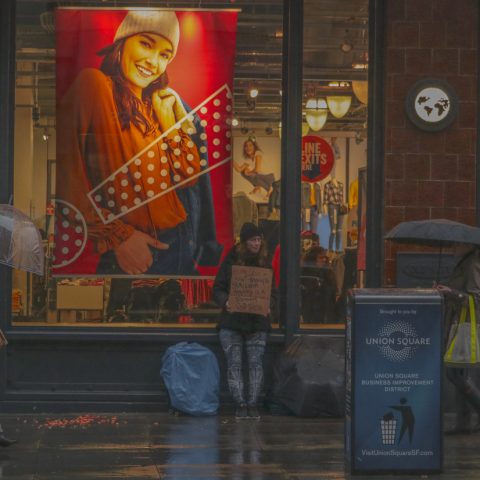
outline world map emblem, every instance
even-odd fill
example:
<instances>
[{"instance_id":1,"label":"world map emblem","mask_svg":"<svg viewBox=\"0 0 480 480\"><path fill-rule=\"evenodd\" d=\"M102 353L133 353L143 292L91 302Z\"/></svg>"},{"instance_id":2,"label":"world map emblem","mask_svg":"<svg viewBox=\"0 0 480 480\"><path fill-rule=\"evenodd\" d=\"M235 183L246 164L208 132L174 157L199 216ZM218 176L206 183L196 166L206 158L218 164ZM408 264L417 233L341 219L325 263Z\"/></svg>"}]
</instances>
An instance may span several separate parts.
<instances>
[{"instance_id":1,"label":"world map emblem","mask_svg":"<svg viewBox=\"0 0 480 480\"><path fill-rule=\"evenodd\" d=\"M438 122L447 116L451 105L449 97L445 93L444 91L438 88L430 87L420 91L417 96L415 102L415 106L418 116L427 122Z\"/></svg>"},{"instance_id":2,"label":"world map emblem","mask_svg":"<svg viewBox=\"0 0 480 480\"><path fill-rule=\"evenodd\" d=\"M445 81L441 79L428 78L417 81L409 90L405 102L406 112L411 122L420 129L431 132L440 131L450 126L456 118L458 111L458 98L453 88Z\"/></svg>"}]
</instances>

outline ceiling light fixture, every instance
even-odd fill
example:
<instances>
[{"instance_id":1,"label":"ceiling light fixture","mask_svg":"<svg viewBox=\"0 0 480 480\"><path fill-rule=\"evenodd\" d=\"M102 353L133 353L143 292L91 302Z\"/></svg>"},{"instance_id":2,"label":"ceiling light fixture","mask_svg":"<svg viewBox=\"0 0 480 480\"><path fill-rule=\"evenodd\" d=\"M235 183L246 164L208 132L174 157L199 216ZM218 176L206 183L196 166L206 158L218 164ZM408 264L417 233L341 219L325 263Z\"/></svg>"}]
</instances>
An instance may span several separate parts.
<instances>
[{"instance_id":1,"label":"ceiling light fixture","mask_svg":"<svg viewBox=\"0 0 480 480\"><path fill-rule=\"evenodd\" d=\"M361 53L360 52L357 58L352 64L352 68L355 70L368 70L368 52L365 51Z\"/></svg>"},{"instance_id":2,"label":"ceiling light fixture","mask_svg":"<svg viewBox=\"0 0 480 480\"><path fill-rule=\"evenodd\" d=\"M332 114L336 118L341 118L345 116L350 108L351 104L352 97L347 95L335 95L331 96L327 96L326 99L328 108Z\"/></svg>"},{"instance_id":3,"label":"ceiling light fixture","mask_svg":"<svg viewBox=\"0 0 480 480\"><path fill-rule=\"evenodd\" d=\"M329 88L333 89L332 94L326 95L326 101L329 109L332 115L336 118L340 118L344 117L347 113L351 105L352 97L346 93L350 87L350 83L343 81L336 81L334 82L329 82Z\"/></svg>"},{"instance_id":4,"label":"ceiling light fixture","mask_svg":"<svg viewBox=\"0 0 480 480\"><path fill-rule=\"evenodd\" d=\"M309 127L314 131L318 131L322 129L326 122L328 114L327 103L324 98L311 98L306 101L305 109L306 121Z\"/></svg>"},{"instance_id":5,"label":"ceiling light fixture","mask_svg":"<svg viewBox=\"0 0 480 480\"><path fill-rule=\"evenodd\" d=\"M354 47L353 41L352 41L349 33L349 29L345 30L345 34L344 39L340 47L343 53L348 53L352 51Z\"/></svg>"},{"instance_id":6,"label":"ceiling light fixture","mask_svg":"<svg viewBox=\"0 0 480 480\"><path fill-rule=\"evenodd\" d=\"M258 88L255 86L251 86L248 91L248 94L250 98L256 98L258 96L259 92Z\"/></svg>"},{"instance_id":7,"label":"ceiling light fixture","mask_svg":"<svg viewBox=\"0 0 480 480\"><path fill-rule=\"evenodd\" d=\"M343 53L348 53L352 51L354 47L353 46L348 40L345 40L341 45L340 47Z\"/></svg>"},{"instance_id":8,"label":"ceiling light fixture","mask_svg":"<svg viewBox=\"0 0 480 480\"><path fill-rule=\"evenodd\" d=\"M310 128L309 124L305 121L303 121L301 125L302 135L302 137L306 136L309 132Z\"/></svg>"},{"instance_id":9,"label":"ceiling light fixture","mask_svg":"<svg viewBox=\"0 0 480 480\"><path fill-rule=\"evenodd\" d=\"M353 63L352 66L353 69L356 70L368 70L368 64L366 63Z\"/></svg>"},{"instance_id":10,"label":"ceiling light fixture","mask_svg":"<svg viewBox=\"0 0 480 480\"><path fill-rule=\"evenodd\" d=\"M368 104L368 81L352 81L352 88L355 95L358 100L362 103L366 105Z\"/></svg>"}]
</instances>

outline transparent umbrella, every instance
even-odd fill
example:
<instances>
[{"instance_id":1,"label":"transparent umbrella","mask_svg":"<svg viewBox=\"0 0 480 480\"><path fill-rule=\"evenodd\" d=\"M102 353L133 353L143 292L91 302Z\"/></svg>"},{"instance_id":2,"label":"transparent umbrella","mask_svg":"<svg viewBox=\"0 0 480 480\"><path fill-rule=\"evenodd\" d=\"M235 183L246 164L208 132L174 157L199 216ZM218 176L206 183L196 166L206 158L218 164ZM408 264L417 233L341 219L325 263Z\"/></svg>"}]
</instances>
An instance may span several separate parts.
<instances>
[{"instance_id":1,"label":"transparent umbrella","mask_svg":"<svg viewBox=\"0 0 480 480\"><path fill-rule=\"evenodd\" d=\"M0 263L8 266L40 275L44 275L44 251L42 245L41 234L30 218L19 210L10 205L0 204Z\"/></svg>"}]
</instances>

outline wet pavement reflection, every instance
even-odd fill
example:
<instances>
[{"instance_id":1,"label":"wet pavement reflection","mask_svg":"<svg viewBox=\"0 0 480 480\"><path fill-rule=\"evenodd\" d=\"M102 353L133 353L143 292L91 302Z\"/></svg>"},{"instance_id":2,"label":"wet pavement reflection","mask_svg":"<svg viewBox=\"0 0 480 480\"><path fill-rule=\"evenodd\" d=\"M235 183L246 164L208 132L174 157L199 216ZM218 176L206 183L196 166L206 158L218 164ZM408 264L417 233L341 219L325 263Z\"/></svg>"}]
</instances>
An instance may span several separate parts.
<instances>
[{"instance_id":1,"label":"wet pavement reflection","mask_svg":"<svg viewBox=\"0 0 480 480\"><path fill-rule=\"evenodd\" d=\"M307 418L263 415L261 421L249 420L236 421L229 412L212 417L173 416L166 413L137 414L22 415L2 415L0 419L8 435L19 439L19 444L0 450L0 479L35 480L130 479L195 480L333 480L350 478L344 469L343 446L343 419ZM443 475L402 475L402 479L462 480L477 479L479 475L478 451L480 435L445 437L445 467ZM380 480L399 478L392 475L381 475L374 478ZM356 476L360 480L372 477Z\"/></svg>"}]
</instances>

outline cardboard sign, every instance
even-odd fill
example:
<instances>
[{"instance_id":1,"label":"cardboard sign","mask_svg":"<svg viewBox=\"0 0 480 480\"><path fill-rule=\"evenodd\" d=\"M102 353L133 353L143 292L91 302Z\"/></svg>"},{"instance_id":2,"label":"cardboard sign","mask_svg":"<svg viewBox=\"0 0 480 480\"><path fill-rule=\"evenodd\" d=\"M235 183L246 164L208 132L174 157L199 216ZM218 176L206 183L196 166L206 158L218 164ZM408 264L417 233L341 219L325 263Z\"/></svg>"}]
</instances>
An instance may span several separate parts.
<instances>
[{"instance_id":1,"label":"cardboard sign","mask_svg":"<svg viewBox=\"0 0 480 480\"><path fill-rule=\"evenodd\" d=\"M256 314L265 316L269 313L272 281L272 270L265 268L240 266L234 265L232 268L232 275L230 287L230 293L228 301L231 312L246 313Z\"/></svg>"}]
</instances>

